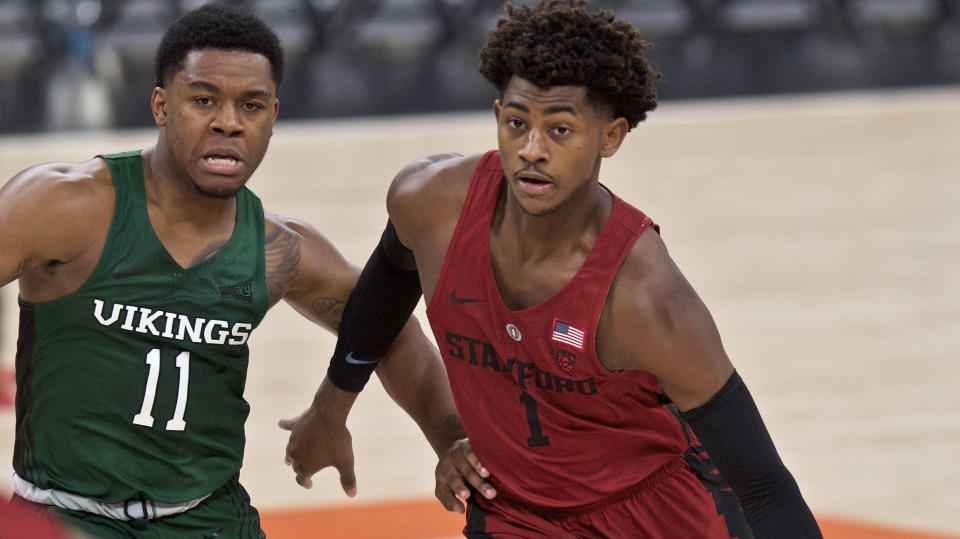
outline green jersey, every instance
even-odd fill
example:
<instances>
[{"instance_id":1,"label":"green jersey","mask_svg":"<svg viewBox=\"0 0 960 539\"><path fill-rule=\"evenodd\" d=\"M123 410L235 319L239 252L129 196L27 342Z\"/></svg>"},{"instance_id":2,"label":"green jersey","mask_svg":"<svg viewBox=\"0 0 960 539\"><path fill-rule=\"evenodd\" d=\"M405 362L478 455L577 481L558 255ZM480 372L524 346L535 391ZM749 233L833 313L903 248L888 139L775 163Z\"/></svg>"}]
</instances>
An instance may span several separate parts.
<instances>
[{"instance_id":1,"label":"green jersey","mask_svg":"<svg viewBox=\"0 0 960 539\"><path fill-rule=\"evenodd\" d=\"M116 192L115 210L103 250L94 272L77 291L61 299L35 304L22 301L16 365L17 385L14 466L16 473L39 487L69 491L107 503L144 498L165 503L179 503L211 493L239 472L245 443L244 424L250 409L243 396L248 360L248 337L268 309L265 269L263 209L258 198L244 187L236 196L237 212L234 234L216 254L186 270L171 257L155 233L148 216L140 151L106 156Z\"/></svg>"}]
</instances>

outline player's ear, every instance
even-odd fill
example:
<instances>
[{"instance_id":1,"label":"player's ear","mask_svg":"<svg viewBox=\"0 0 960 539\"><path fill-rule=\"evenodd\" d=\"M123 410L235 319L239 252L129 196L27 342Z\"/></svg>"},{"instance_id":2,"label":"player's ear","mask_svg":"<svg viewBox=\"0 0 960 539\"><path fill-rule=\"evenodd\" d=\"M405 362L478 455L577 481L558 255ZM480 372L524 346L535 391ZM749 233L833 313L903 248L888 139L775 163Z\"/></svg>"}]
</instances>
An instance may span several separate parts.
<instances>
[{"instance_id":1,"label":"player's ear","mask_svg":"<svg viewBox=\"0 0 960 539\"><path fill-rule=\"evenodd\" d=\"M154 88L151 97L151 108L155 123L158 127L162 127L166 124L167 116L167 102L164 88L158 86Z\"/></svg>"},{"instance_id":2,"label":"player's ear","mask_svg":"<svg viewBox=\"0 0 960 539\"><path fill-rule=\"evenodd\" d=\"M501 110L501 106L500 99L496 99L494 102L493 106L494 110L495 118L499 123L499 118Z\"/></svg>"},{"instance_id":3,"label":"player's ear","mask_svg":"<svg viewBox=\"0 0 960 539\"><path fill-rule=\"evenodd\" d=\"M603 125L601 145L601 156L605 158L613 156L617 152L623 141L629 129L626 119L621 116Z\"/></svg>"}]
</instances>

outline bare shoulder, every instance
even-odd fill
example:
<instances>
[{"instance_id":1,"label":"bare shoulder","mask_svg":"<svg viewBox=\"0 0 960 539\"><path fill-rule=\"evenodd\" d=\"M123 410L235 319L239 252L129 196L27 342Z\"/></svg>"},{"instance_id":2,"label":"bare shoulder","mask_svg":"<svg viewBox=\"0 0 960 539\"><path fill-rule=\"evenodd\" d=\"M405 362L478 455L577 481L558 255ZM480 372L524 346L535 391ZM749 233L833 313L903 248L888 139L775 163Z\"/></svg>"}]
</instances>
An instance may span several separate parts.
<instances>
[{"instance_id":1,"label":"bare shoulder","mask_svg":"<svg viewBox=\"0 0 960 539\"><path fill-rule=\"evenodd\" d=\"M51 206L57 209L66 209L59 206L80 206L80 210L84 210L87 204L97 205L105 203L112 205L115 197L113 183L106 163L100 157L78 163L44 163L29 168L14 176L1 190L4 204L12 204L4 210L15 210L19 208L27 208L32 205Z\"/></svg>"},{"instance_id":2,"label":"bare shoulder","mask_svg":"<svg viewBox=\"0 0 960 539\"><path fill-rule=\"evenodd\" d=\"M478 154L469 156L448 153L428 156L408 164L395 176L388 193L388 208L391 212L395 209L414 208L426 205L437 206L465 199L473 173L482 156Z\"/></svg>"},{"instance_id":3,"label":"bare shoulder","mask_svg":"<svg viewBox=\"0 0 960 539\"><path fill-rule=\"evenodd\" d=\"M667 319L675 315L677 310L685 310L691 306L700 303L694 290L670 256L662 239L654 230L648 229L638 237L612 283L607 302L607 308L618 322L622 320L632 320L645 324L659 325L661 323L671 326ZM613 327L620 329L619 324Z\"/></svg>"},{"instance_id":4,"label":"bare shoulder","mask_svg":"<svg viewBox=\"0 0 960 539\"><path fill-rule=\"evenodd\" d=\"M285 296L293 285L298 274L301 259L306 227L295 219L264 210L264 240L265 270L269 296L269 305L272 306Z\"/></svg>"},{"instance_id":5,"label":"bare shoulder","mask_svg":"<svg viewBox=\"0 0 960 539\"><path fill-rule=\"evenodd\" d=\"M90 244L103 241L110 222L115 201L115 192L110 174L105 162L98 157L81 163L47 163L28 168L11 179L0 191L0 229L7 240L14 241L22 233L30 243L24 246L38 262L47 260L68 261Z\"/></svg>"},{"instance_id":6,"label":"bare shoulder","mask_svg":"<svg viewBox=\"0 0 960 539\"><path fill-rule=\"evenodd\" d=\"M602 362L610 369L640 369L656 374L667 392L682 409L701 404L722 385L732 368L723 348L714 322L706 306L670 256L662 239L652 229L646 231L638 238L614 280L607 298L598 338Z\"/></svg>"},{"instance_id":7,"label":"bare shoulder","mask_svg":"<svg viewBox=\"0 0 960 539\"><path fill-rule=\"evenodd\" d=\"M116 197L111 177L105 162L96 158L82 163L52 163L34 166L21 172L0 189L0 286L15 280L19 281L20 294L25 300L36 302L57 299L77 289L92 273L99 258L108 233Z\"/></svg>"},{"instance_id":8,"label":"bare shoulder","mask_svg":"<svg viewBox=\"0 0 960 539\"><path fill-rule=\"evenodd\" d=\"M393 180L387 196L387 210L402 242L412 248L413 242L427 231L442 231L455 225L467 195L472 177L482 155L462 156L458 154L438 154L414 161L402 169Z\"/></svg>"},{"instance_id":9,"label":"bare shoulder","mask_svg":"<svg viewBox=\"0 0 960 539\"><path fill-rule=\"evenodd\" d=\"M278 214L265 210L264 214L265 228L265 247L269 256L271 252L276 255L288 254L296 258L304 243L308 243L311 248L327 250L336 253L336 248L319 230L305 221L297 218Z\"/></svg>"},{"instance_id":10,"label":"bare shoulder","mask_svg":"<svg viewBox=\"0 0 960 539\"><path fill-rule=\"evenodd\" d=\"M265 239L265 244L269 244L277 241L290 241L293 236L300 236L296 229L299 226L303 226L299 220L272 212L268 210L264 209Z\"/></svg>"},{"instance_id":11,"label":"bare shoulder","mask_svg":"<svg viewBox=\"0 0 960 539\"><path fill-rule=\"evenodd\" d=\"M626 290L631 290L634 294L624 294L628 297L635 294L651 301L660 300L683 289L692 290L671 257L661 236L649 227L638 237L620 269L615 281Z\"/></svg>"},{"instance_id":12,"label":"bare shoulder","mask_svg":"<svg viewBox=\"0 0 960 539\"><path fill-rule=\"evenodd\" d=\"M466 173L468 180L482 157L482 153L466 156L456 153L440 153L426 156L411 162L402 168L395 177L391 189L413 187L431 183L431 180L441 180L445 178L449 181L452 177L461 176Z\"/></svg>"}]
</instances>

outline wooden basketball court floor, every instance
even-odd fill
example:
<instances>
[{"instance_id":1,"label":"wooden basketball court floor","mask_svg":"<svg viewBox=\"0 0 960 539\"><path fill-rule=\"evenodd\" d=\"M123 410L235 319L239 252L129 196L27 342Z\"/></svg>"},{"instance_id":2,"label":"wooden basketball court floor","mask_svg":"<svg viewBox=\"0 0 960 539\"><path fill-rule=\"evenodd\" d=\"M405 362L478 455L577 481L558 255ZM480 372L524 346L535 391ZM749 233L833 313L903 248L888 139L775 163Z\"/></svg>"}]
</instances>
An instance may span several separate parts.
<instances>
[{"instance_id":1,"label":"wooden basketball court floor","mask_svg":"<svg viewBox=\"0 0 960 539\"><path fill-rule=\"evenodd\" d=\"M778 447L829 538L960 537L960 353L960 91L957 87L925 90L663 103L602 168L602 182L659 221L670 252L712 311L731 357L751 389ZM299 413L308 403L325 370L334 339L279 304L251 339L252 356L246 393L252 407L242 479L263 516L269 537L456 537L462 517L444 512L432 498L434 456L414 425L374 383L362 395L350 420L357 459L359 497L346 499L332 469L319 474L311 491L298 487L282 459L287 435L276 427L277 419ZM482 152L496 145L492 112L440 116L278 123L267 159L249 184L271 210L305 219L324 231L351 261L363 263L385 223L384 194L392 175L408 161L436 151ZM0 138L0 182L32 163L54 160L81 160L95 154L138 148L154 142L154 130ZM16 285L3 288L0 354L9 380L16 336ZM10 476L14 420L12 407L0 409L0 475Z\"/></svg>"}]
</instances>

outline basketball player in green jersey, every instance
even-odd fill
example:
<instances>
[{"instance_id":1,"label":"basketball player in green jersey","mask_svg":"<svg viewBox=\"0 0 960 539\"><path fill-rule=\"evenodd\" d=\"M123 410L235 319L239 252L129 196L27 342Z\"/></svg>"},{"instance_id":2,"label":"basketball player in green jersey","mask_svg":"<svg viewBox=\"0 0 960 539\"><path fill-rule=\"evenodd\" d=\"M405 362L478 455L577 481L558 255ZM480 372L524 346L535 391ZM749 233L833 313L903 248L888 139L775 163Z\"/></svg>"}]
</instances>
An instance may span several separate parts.
<instances>
[{"instance_id":1,"label":"basketball player in green jersey","mask_svg":"<svg viewBox=\"0 0 960 539\"><path fill-rule=\"evenodd\" d=\"M282 50L275 34L260 20L240 10L208 4L178 19L166 32L156 54L156 85L151 97L152 112L159 130L156 146L139 151L96 157L86 162L37 165L17 175L0 190L0 285L19 282L21 318L16 364L17 375L14 501L54 515L93 537L263 537L258 515L238 481L248 404L243 398L250 335L269 308L283 298L308 319L334 332L358 273L318 231L299 221L266 212L245 185L265 154L278 111L277 91L283 68ZM378 372L388 392L416 420L439 455L447 455L462 434L438 354L412 320ZM351 461L341 472L341 485L350 496L355 493L349 434L324 430L344 419L329 417L350 406L317 400L301 417L280 424L330 446L330 463ZM415 372L425 383L392 383Z\"/></svg>"}]
</instances>

